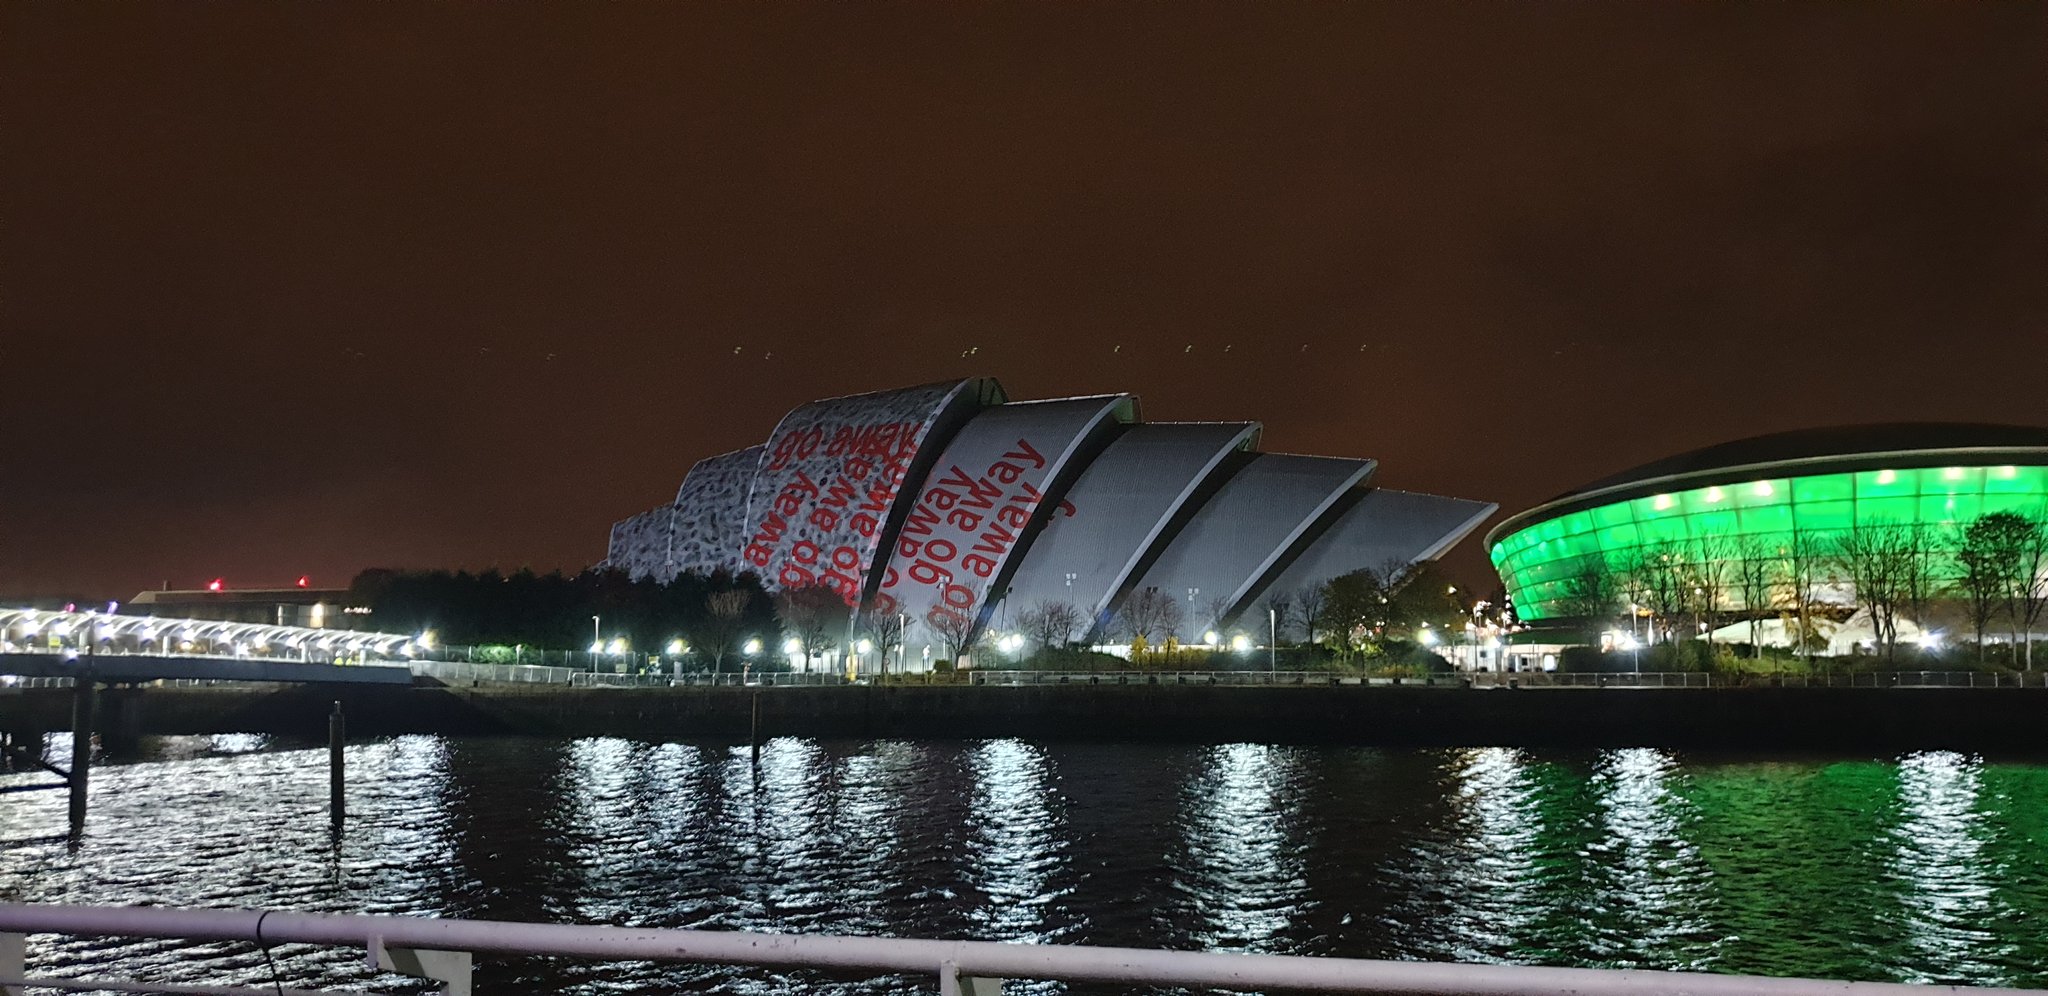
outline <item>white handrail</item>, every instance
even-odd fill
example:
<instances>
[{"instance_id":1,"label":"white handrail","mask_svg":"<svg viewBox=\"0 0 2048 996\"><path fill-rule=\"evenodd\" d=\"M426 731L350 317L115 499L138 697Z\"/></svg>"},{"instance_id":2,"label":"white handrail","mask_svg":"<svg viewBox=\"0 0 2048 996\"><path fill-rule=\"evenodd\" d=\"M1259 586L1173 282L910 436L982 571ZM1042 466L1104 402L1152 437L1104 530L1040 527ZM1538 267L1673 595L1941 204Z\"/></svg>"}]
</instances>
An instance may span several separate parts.
<instances>
[{"instance_id":1,"label":"white handrail","mask_svg":"<svg viewBox=\"0 0 2048 996\"><path fill-rule=\"evenodd\" d=\"M898 938L709 931L237 910L18 904L0 904L0 935L32 933L310 944L363 948L581 957L600 960L739 964L766 967L1118 984L1139 984L1248 990L1278 989L1354 993L1640 996L1659 994L1704 996L1836 994L1840 996L1922 996L1937 992L2019 996L2017 990L1665 972L1374 960Z\"/></svg>"}]
</instances>

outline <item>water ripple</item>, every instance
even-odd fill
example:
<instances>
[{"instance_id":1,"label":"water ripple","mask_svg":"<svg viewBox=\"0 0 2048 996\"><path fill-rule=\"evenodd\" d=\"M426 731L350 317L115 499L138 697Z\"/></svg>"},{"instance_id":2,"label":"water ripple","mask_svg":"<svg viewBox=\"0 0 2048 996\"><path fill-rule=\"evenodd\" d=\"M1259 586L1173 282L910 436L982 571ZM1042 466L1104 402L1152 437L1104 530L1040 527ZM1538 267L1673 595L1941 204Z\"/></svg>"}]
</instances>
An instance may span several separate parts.
<instances>
[{"instance_id":1,"label":"water ripple","mask_svg":"<svg viewBox=\"0 0 2048 996\"><path fill-rule=\"evenodd\" d=\"M454 739L414 736L350 746L349 825L338 840L328 834L326 752L266 738L165 738L148 742L145 759L96 767L91 833L78 848L65 847L63 793L11 794L0 807L0 896L10 900L222 906L702 928L900 935L1566 965L1631 966L1924 982L2047 984L2048 768L1932 752L1883 761L1792 762L1701 758L1643 749L1564 755L1506 749L1406 752L1235 745L1199 747L779 739L765 744L757 766L746 747L624 740ZM677 991L875 993L930 988L931 979L859 979L714 966L595 965L540 958L480 960L479 989L603 994ZM119 973L172 983L268 983L268 967L249 945L35 938L31 956L42 969ZM277 951L284 984L418 992L416 982L365 975L358 952L288 947ZM0 786L44 777L8 772Z\"/></svg>"}]
</instances>

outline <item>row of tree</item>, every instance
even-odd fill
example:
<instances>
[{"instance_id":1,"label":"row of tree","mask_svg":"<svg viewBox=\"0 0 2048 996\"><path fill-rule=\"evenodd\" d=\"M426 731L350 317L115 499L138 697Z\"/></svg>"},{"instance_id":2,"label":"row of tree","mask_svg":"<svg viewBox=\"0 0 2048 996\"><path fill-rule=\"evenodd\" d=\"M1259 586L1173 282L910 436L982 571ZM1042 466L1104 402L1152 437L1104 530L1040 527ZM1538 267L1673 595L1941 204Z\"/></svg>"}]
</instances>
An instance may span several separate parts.
<instances>
[{"instance_id":1,"label":"row of tree","mask_svg":"<svg viewBox=\"0 0 2048 996\"><path fill-rule=\"evenodd\" d=\"M836 648L871 654L886 672L906 649L906 636L935 643L941 660L968 658L991 635L945 615L914 622L902 614L851 610L836 590L820 585L788 587L770 594L753 574L681 575L663 584L604 569L577 574L372 570L361 573L351 585L352 603L370 608L376 629L435 633L444 644L505 644L559 649L622 638L634 649L658 651L680 638L698 661L717 670L737 669L747 641L791 647L807 668ZM1233 628L1229 604L1219 598L1199 605L1191 618L1189 602L1152 587L1131 592L1101 632L1088 612L1066 601L1044 600L1015 611L1013 631L1020 656L1068 649L1092 635L1165 650L1213 632L1225 646L1241 635L1262 642L1305 631L1307 645L1323 644L1340 659L1373 655L1386 640L1410 641L1424 624L1448 627L1464 616L1463 607L1432 565L1386 564L1298 590L1274 592L1247 614L1247 625ZM782 655L770 652L756 663L779 661ZM920 634L905 633L911 624L925 628Z\"/></svg>"},{"instance_id":2,"label":"row of tree","mask_svg":"<svg viewBox=\"0 0 2048 996\"><path fill-rule=\"evenodd\" d=\"M522 570L515 573L374 569L361 572L351 583L351 603L369 608L375 629L399 632L434 631L445 644L504 644L559 649L583 646L587 641L622 639L635 649L658 651L674 639L683 639L700 658L721 667L734 660L747 639L773 638L779 627L771 598L753 574L683 575L665 584L608 570L569 575Z\"/></svg>"},{"instance_id":3,"label":"row of tree","mask_svg":"<svg viewBox=\"0 0 2048 996\"><path fill-rule=\"evenodd\" d=\"M1782 616L1797 627L1799 645L1810 657L1815 643L1815 617L1826 609L1816 598L1819 588L1844 588L1868 617L1887 660L1895 655L1901 618L1927 631L1937 604L1958 601L1966 608L1982 658L1986 634L2001 621L2030 669L2032 632L2048 608L2048 512L2021 513L1992 512L1965 523L1945 526L1878 521L1835 532L1795 533L1782 542L1766 543L1755 537L1710 537L1650 544L1619 555L1598 555L1562 584L1561 613L1602 626L1622 610L1648 612L1664 639L1674 639L1682 618L1704 631L1732 619L1749 620L1753 646L1759 620Z\"/></svg>"}]
</instances>

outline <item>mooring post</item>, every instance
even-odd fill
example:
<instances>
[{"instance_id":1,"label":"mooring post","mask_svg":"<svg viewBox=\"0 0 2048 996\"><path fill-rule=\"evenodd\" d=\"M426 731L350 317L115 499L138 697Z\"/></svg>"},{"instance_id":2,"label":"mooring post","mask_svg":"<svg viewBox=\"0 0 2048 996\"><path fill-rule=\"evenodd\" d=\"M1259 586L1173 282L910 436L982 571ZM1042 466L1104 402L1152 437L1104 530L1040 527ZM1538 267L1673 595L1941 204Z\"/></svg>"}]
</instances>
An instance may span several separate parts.
<instances>
[{"instance_id":1,"label":"mooring post","mask_svg":"<svg viewBox=\"0 0 2048 996\"><path fill-rule=\"evenodd\" d=\"M338 828L345 819L344 769L345 720L340 700L335 700L329 719L330 802L331 823Z\"/></svg>"},{"instance_id":2,"label":"mooring post","mask_svg":"<svg viewBox=\"0 0 2048 996\"><path fill-rule=\"evenodd\" d=\"M753 762L759 764L761 748L760 721L760 692L752 693L751 707L750 740Z\"/></svg>"},{"instance_id":3,"label":"mooring post","mask_svg":"<svg viewBox=\"0 0 2048 996\"><path fill-rule=\"evenodd\" d=\"M74 839L83 835L87 811L88 780L94 707L95 685L89 670L75 676L74 683L72 737L72 756L69 774L69 833Z\"/></svg>"}]
</instances>

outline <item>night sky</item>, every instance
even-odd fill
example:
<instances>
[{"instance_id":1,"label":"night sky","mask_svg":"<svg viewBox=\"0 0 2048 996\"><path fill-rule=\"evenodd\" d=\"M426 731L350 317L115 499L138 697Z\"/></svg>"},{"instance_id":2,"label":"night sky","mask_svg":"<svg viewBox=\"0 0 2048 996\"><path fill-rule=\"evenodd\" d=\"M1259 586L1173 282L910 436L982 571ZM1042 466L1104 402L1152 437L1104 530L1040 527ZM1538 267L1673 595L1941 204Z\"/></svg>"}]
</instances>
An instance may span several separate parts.
<instances>
[{"instance_id":1,"label":"night sky","mask_svg":"<svg viewBox=\"0 0 2048 996\"><path fill-rule=\"evenodd\" d=\"M0 593L127 594L158 585L342 583L366 565L579 568L601 559L610 522L666 501L695 459L764 439L782 412L809 399L987 373L1020 398L1129 390L1153 420L1261 419L1268 449L1378 457L1380 484L1492 500L1512 512L1592 478L1683 449L1780 429L1876 420L2048 421L2048 7L2036 4L1112 4L12 4L0 12ZM1463 577L1484 577L1476 539L1450 562Z\"/></svg>"}]
</instances>

